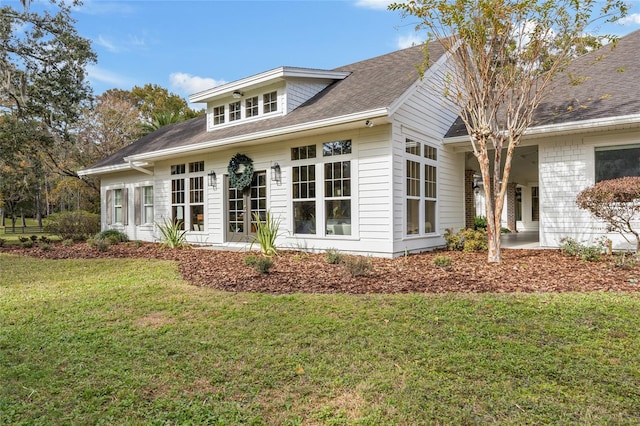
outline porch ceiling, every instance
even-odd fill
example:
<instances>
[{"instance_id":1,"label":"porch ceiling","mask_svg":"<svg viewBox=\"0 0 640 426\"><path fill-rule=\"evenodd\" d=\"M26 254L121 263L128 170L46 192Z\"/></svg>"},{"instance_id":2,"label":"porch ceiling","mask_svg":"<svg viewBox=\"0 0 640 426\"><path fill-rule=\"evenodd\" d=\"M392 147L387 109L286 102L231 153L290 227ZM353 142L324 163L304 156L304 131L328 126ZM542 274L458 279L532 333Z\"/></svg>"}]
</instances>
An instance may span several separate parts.
<instances>
[{"instance_id":1,"label":"porch ceiling","mask_svg":"<svg viewBox=\"0 0 640 426\"><path fill-rule=\"evenodd\" d=\"M512 162L511 175L509 181L524 185L529 185L538 182L538 145L531 145L529 146L520 146L516 148ZM477 159L470 152L466 154L466 169L474 171L479 173L479 165ZM504 167L504 158L506 151L505 149L502 156L503 160L502 164ZM493 151L490 151L490 157L493 158Z\"/></svg>"}]
</instances>

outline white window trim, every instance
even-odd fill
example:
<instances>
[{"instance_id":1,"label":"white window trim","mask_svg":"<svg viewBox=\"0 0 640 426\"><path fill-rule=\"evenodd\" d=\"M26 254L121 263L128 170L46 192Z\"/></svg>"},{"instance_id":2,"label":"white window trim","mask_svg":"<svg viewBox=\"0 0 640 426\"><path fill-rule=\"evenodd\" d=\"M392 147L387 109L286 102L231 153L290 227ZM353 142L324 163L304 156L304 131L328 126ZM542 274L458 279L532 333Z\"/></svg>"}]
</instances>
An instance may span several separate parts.
<instances>
[{"instance_id":1,"label":"white window trim","mask_svg":"<svg viewBox=\"0 0 640 426\"><path fill-rule=\"evenodd\" d=\"M440 187L440 169L439 160L441 157L441 148L436 144L427 142L420 138L413 135L403 135L402 143L403 179L403 216L402 220L403 228L403 238L407 240L438 236L439 217ZM419 163L420 176L419 180L420 184L420 196L411 199L419 199L419 220L418 218L419 229L418 233L414 234L407 233L408 196L406 183L407 175L407 160ZM426 197L425 184L425 165L433 166L436 170L436 197ZM432 226L433 232L426 232L425 227L426 201L435 201L435 222ZM421 143L420 152L418 155L406 152L405 146L407 139ZM436 156L437 160L430 159L424 156L424 146L429 146L436 149Z\"/></svg>"}]
</instances>

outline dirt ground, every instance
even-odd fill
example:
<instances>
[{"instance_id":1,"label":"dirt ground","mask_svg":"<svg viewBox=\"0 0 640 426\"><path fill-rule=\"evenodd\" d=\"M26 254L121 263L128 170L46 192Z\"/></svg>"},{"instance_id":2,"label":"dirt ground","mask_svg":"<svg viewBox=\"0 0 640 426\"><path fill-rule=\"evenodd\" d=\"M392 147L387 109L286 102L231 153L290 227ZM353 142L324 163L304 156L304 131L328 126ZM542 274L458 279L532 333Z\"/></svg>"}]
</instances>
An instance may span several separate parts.
<instances>
[{"instance_id":1,"label":"dirt ground","mask_svg":"<svg viewBox=\"0 0 640 426\"><path fill-rule=\"evenodd\" d=\"M486 263L486 252L469 253L457 252L431 252L393 259L372 258L372 271L366 276L353 276L344 265L328 264L325 254L312 254L300 252L281 252L274 260L275 264L268 274L261 274L243 262L248 253L189 248L185 249L168 249L159 244L130 242L111 246L104 253L81 242L65 248L61 243L52 244L48 251L35 247L26 249L16 245L0 248L0 252L52 259L79 258L151 258L177 261L183 278L194 285L235 292L294 293L405 293L409 292L430 293L463 292L471 293L490 292L576 292L607 291L640 292L640 265L623 268L616 265L612 258L604 256L599 262L588 262L564 255L558 250L527 250L503 249L503 261L500 265ZM451 257L451 266L446 269L434 265L433 257L442 255Z\"/></svg>"}]
</instances>

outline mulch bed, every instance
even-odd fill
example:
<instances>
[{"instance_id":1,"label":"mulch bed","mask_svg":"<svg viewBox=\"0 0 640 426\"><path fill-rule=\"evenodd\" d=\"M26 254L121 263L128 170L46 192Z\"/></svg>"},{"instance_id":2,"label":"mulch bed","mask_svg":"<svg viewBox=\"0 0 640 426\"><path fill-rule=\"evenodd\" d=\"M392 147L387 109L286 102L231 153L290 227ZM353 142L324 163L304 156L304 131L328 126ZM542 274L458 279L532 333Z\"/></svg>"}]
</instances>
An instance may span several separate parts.
<instances>
[{"instance_id":1,"label":"mulch bed","mask_svg":"<svg viewBox=\"0 0 640 426\"><path fill-rule=\"evenodd\" d=\"M379 293L443 293L454 292L473 293L492 292L496 293L519 292L582 292L603 291L640 292L640 265L621 269L607 256L598 262L587 262L563 255L559 250L525 250L503 249L503 261L499 264L488 264L486 252L431 252L393 259L372 258L373 271L367 276L354 276L342 265L329 264L324 254L311 254L299 252L283 252L275 259L275 264L268 274L260 274L243 262L248 253L198 249L169 249L154 243L136 244L132 242L110 246L105 253L81 243L66 247L60 243L52 244L50 249L45 251L35 247L27 249L16 245L0 248L0 252L50 259L92 258L150 258L176 261L185 280L195 285L235 292L290 293L345 293L356 294ZM452 257L451 267L446 269L435 266L433 260L438 255Z\"/></svg>"}]
</instances>

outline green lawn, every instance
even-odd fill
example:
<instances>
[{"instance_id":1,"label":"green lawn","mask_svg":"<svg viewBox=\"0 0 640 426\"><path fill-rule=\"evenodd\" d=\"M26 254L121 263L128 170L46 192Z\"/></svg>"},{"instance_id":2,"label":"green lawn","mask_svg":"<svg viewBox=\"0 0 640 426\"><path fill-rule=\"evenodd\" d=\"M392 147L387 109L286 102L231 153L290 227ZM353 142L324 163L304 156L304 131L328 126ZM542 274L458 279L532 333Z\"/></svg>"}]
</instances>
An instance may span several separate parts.
<instances>
[{"instance_id":1,"label":"green lawn","mask_svg":"<svg viewBox=\"0 0 640 426\"><path fill-rule=\"evenodd\" d=\"M148 260L46 260L0 255L0 424L187 424L362 425L469 424L640 424L640 295L611 294L475 295L289 295L235 294L193 287L181 280L174 263Z\"/></svg>"}]
</instances>

